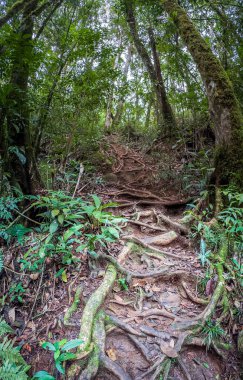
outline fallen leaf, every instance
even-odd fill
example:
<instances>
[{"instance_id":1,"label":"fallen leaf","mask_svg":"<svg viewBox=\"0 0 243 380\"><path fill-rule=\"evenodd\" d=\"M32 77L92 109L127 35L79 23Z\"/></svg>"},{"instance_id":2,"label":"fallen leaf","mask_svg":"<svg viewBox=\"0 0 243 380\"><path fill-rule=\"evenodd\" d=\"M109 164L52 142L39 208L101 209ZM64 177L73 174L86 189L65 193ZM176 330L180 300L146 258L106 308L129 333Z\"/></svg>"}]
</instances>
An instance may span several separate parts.
<instances>
[{"instance_id":1,"label":"fallen leaf","mask_svg":"<svg viewBox=\"0 0 243 380\"><path fill-rule=\"evenodd\" d=\"M65 269L62 273L61 277L63 282L65 282L66 284L67 280L67 275Z\"/></svg>"},{"instance_id":2,"label":"fallen leaf","mask_svg":"<svg viewBox=\"0 0 243 380\"><path fill-rule=\"evenodd\" d=\"M32 275L31 273L29 277L32 279L30 280L37 280L39 277L39 273L32 273Z\"/></svg>"},{"instance_id":3,"label":"fallen leaf","mask_svg":"<svg viewBox=\"0 0 243 380\"><path fill-rule=\"evenodd\" d=\"M32 350L31 346L27 343L23 345L22 349L27 351L29 352L33 351Z\"/></svg>"},{"instance_id":4,"label":"fallen leaf","mask_svg":"<svg viewBox=\"0 0 243 380\"><path fill-rule=\"evenodd\" d=\"M15 321L16 316L15 312L15 308L16 307L12 308L8 311L8 315L9 319L11 322L12 323L16 322Z\"/></svg>"},{"instance_id":5,"label":"fallen leaf","mask_svg":"<svg viewBox=\"0 0 243 380\"><path fill-rule=\"evenodd\" d=\"M108 356L112 361L116 361L117 359L116 353L114 349L111 348L111 349L106 350L106 352Z\"/></svg>"}]
</instances>

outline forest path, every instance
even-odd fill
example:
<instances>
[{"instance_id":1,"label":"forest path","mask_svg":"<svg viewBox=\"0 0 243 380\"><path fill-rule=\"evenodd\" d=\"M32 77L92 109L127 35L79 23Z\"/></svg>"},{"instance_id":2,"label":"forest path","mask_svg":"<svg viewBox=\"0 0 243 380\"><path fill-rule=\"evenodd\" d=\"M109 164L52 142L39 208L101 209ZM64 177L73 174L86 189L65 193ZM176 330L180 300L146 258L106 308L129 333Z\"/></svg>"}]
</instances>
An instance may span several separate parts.
<instances>
[{"instance_id":1,"label":"forest path","mask_svg":"<svg viewBox=\"0 0 243 380\"><path fill-rule=\"evenodd\" d=\"M190 247L190 243L186 236L186 232L179 223L186 205L189 201L178 190L158 179L160 167L159 163L148 155L113 140L107 153L113 160L112 173L104 175L108 183L108 189L100 192L105 202L112 200L120 205L116 210L116 214L126 217L128 221L122 228L121 241L114 251L110 252L119 262L132 272L147 273L168 267L168 272L174 272L173 276L166 278L155 277L139 278L133 277L127 290L123 290L121 285L116 285L106 301L105 306L106 311L127 322L137 331L146 333L144 337L137 337L138 341L143 345L142 352L122 331L116 330L109 335L106 342L106 352L109 357L117 362L134 379L159 379L158 370L160 366L153 366L163 354L174 357L177 338L172 334L177 322L196 317L205 307L192 300L197 301L197 287L203 275L195 250ZM206 352L205 349L188 346L180 356L180 360L171 369L169 378L176 380L190 379L194 380L215 379L220 378L221 369L220 360L211 352ZM96 380L115 379L115 377L106 372L100 372ZM161 332L161 336L155 336L157 331ZM126 279L121 277L120 284Z\"/></svg>"},{"instance_id":2,"label":"forest path","mask_svg":"<svg viewBox=\"0 0 243 380\"><path fill-rule=\"evenodd\" d=\"M105 353L115 363L124 369L129 378L133 380L148 380L163 379L159 375L160 361L164 354L173 360L168 379L179 380L205 380L221 378L222 366L219 357L213 352L200 347L186 346L178 357L176 349L181 336L175 333L177 324L199 315L205 307L198 303L197 290L203 275L195 250L191 246L186 234L186 229L178 223L188 201L178 190L158 179L159 163L148 155L124 145L111 138L104 153L113 163L111 171L103 175L104 182L92 191L99 195L105 203L112 201L119 204L110 210L115 214L125 217L126 221L121 227L121 235L118 241L110 245L109 249L100 247L100 252L112 257L128 272L124 274L118 274L118 279L104 303L105 312L118 318L136 331L134 336L116 327L106 336ZM88 299L102 282L107 265L107 261L97 261L82 257L82 264L68 276L67 282L45 278L43 298L47 297L48 301L43 310L43 303L36 311L37 318L30 322L24 334L19 339L28 340L31 350L26 346L26 358L34 367L34 371L46 369L53 373L53 362L49 353L42 350L38 345L40 341L60 340L64 338L75 339L79 334L81 316ZM65 312L72 304L76 290L80 285L83 290L79 307L70 320L70 326L63 326L63 317ZM117 376L101 368L95 378L97 380L116 380ZM87 187L77 194L85 197L91 191ZM136 272L141 276L129 275ZM157 272L162 274L152 275Z\"/></svg>"}]
</instances>

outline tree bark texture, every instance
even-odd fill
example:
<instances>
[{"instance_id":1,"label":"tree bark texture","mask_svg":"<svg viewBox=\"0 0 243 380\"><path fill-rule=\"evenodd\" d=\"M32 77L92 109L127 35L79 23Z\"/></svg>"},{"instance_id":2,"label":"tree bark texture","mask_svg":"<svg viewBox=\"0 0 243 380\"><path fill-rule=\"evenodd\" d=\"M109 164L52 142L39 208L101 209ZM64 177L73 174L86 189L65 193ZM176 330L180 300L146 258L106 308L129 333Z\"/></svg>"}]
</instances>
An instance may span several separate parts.
<instances>
[{"instance_id":1,"label":"tree bark texture","mask_svg":"<svg viewBox=\"0 0 243 380\"><path fill-rule=\"evenodd\" d=\"M238 102L235 96L232 85L221 63L213 53L210 47L202 37L185 11L176 0L162 0L165 10L173 20L178 29L178 31L194 60L199 71L205 87L208 99L210 115L214 123L216 141L215 158L215 176L219 184L229 184L231 181L243 186L243 141L242 118Z\"/></svg>"}]
</instances>

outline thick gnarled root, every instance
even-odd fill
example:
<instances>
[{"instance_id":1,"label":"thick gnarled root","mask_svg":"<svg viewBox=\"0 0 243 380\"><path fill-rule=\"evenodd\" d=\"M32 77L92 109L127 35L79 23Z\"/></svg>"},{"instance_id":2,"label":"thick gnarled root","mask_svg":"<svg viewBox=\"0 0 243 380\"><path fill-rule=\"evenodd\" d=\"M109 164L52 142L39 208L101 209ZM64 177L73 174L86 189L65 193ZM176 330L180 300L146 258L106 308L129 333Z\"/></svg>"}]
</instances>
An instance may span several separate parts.
<instances>
[{"instance_id":1,"label":"thick gnarled root","mask_svg":"<svg viewBox=\"0 0 243 380\"><path fill-rule=\"evenodd\" d=\"M78 355L82 355L85 351L89 351L91 342L94 319L98 310L104 301L106 297L111 290L114 284L116 277L117 273L115 267L110 264L107 268L102 284L98 288L91 296L88 301L84 309L83 314L81 320L81 326L79 336L82 342L78 350ZM69 369L67 376L68 380L76 379L80 369L79 363L74 363Z\"/></svg>"}]
</instances>

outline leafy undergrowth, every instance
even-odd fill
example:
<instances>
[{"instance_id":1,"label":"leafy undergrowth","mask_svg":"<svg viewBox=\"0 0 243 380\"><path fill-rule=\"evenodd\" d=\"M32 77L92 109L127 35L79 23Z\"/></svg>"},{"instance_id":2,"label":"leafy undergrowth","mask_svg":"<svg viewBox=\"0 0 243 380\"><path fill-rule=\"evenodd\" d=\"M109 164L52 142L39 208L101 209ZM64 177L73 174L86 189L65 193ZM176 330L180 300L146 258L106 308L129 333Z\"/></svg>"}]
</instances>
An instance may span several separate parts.
<instances>
[{"instance_id":1,"label":"leafy undergrowth","mask_svg":"<svg viewBox=\"0 0 243 380\"><path fill-rule=\"evenodd\" d=\"M1 251L1 310L8 324L2 319L0 323L1 342L0 359L0 379L27 379L31 377L26 374L29 368L21 357L20 352L32 367L31 371L33 379L51 380L65 375L67 363L73 362L80 354L75 352L75 348L81 345L82 339L79 335L81 313L94 290L98 288L104 275L105 265L97 261L99 255L109 256L117 261L124 245L120 240L121 231L140 240L157 236L156 227L166 231L166 226L158 224L159 216L165 209L154 205L153 194L147 192L146 205L137 205L136 197L141 193L127 184L128 194L116 184L97 186L96 191L100 196L85 194L75 198L62 191L53 191L37 197L9 196L1 199L0 208L2 246ZM185 283L173 277L169 280L129 277L125 272L120 273L111 294L106 301L104 307L120 318L133 320L132 327L139 330L142 325L169 334L173 325L167 318L161 317L155 319L142 317L150 310L165 310L177 324L183 319L189 322L205 311L213 298L221 274L224 287L217 303L205 319L198 322L198 331L195 335L207 351L187 350L179 356L174 353L175 338L170 337L170 351L166 342L163 348L167 358L156 378L164 377L164 371L170 370L171 376L183 377L183 360L188 370L194 367L189 364L192 359L208 377L212 375L217 379L223 376L222 362L218 363L212 353L212 349L226 361L226 351L232 346L242 318L240 293L242 288L242 266L241 261L242 243L242 195L234 189L225 189L221 196L226 206L216 214L213 206L201 209L188 204L184 219L190 220L190 242L186 237L178 236L177 241L163 248L162 257L152 249L143 248L135 242L123 265L131 272L151 273L161 267L168 266L168 274L171 266L175 272L189 273ZM135 378L141 376L142 367L149 364L136 352L123 356L118 344L128 349L129 345L121 335L112 332L107 342L106 353L111 360L118 361ZM162 355L153 339L142 337L142 345L151 347L150 366ZM227 246L227 256L217 256L223 240ZM120 209L118 204L110 201L111 196L128 203ZM124 157L120 154L117 160L118 166L127 169ZM99 371L99 379L114 379L109 373ZM172 212L172 221L177 222L181 215L179 202L178 215ZM237 364L234 348L231 352L231 361ZM116 171L116 176L124 181L124 173ZM110 212L110 207L117 213L126 217L116 216ZM133 154L135 167L139 158ZM130 172L132 159L128 154ZM143 223L136 226L141 215ZM70 325L69 320L73 313L74 317ZM195 245L193 251L188 245ZM151 379L151 372L146 378ZM193 276L197 277L195 285ZM17 335L14 339L13 329ZM136 223L130 225L129 220ZM199 378L192 375L192 379Z\"/></svg>"}]
</instances>

